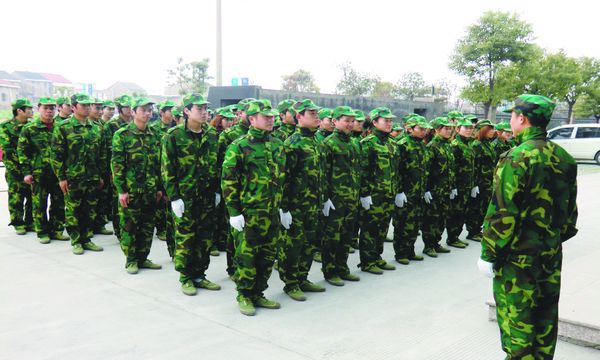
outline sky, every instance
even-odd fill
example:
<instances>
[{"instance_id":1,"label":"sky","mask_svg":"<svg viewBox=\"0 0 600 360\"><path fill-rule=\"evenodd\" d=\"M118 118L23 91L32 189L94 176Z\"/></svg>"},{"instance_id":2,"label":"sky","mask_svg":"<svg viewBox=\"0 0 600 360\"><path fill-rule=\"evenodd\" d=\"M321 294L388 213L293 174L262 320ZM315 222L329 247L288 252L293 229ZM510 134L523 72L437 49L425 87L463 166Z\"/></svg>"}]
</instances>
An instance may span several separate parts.
<instances>
[{"instance_id":1,"label":"sky","mask_svg":"<svg viewBox=\"0 0 600 360\"><path fill-rule=\"evenodd\" d=\"M356 70L380 76L382 80L396 82L405 72L420 72L429 83L445 78L459 85L463 80L448 68L448 60L457 42L485 11L502 11L513 12L533 26L535 43L553 52L563 49L570 57L588 56L600 58L600 27L597 19L600 3L588 0L550 1L478 0L426 1L289 0L222 0L223 85L230 85L233 77L248 77L251 84L271 89L280 89L281 77L300 69L311 71L323 93L333 93L341 76L340 65L349 61ZM167 70L175 67L179 56L186 62L210 58L209 74L216 78L216 0L148 0L144 2L120 0L86 1L56 1L2 0L3 46L0 55L0 70L12 71L16 70L57 73L77 83L94 83L97 89L103 89L118 81L135 82L152 94L162 94L168 81Z\"/></svg>"}]
</instances>

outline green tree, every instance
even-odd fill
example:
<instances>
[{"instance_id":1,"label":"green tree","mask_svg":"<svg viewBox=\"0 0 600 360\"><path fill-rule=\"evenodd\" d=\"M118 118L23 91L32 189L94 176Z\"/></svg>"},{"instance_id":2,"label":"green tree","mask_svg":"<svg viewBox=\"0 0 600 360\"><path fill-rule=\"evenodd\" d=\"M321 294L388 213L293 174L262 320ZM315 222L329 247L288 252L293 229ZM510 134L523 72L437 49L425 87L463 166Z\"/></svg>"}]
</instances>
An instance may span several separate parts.
<instances>
[{"instance_id":1,"label":"green tree","mask_svg":"<svg viewBox=\"0 0 600 360\"><path fill-rule=\"evenodd\" d=\"M316 85L315 80L312 74L308 71L301 69L289 75L282 76L283 83L282 84L282 90L294 92L304 92L319 93L320 91L319 87Z\"/></svg>"},{"instance_id":2,"label":"green tree","mask_svg":"<svg viewBox=\"0 0 600 360\"><path fill-rule=\"evenodd\" d=\"M401 99L412 101L416 97L425 95L431 92L431 88L427 86L421 74L417 72L408 72L410 73L405 73L397 83L394 90L394 96Z\"/></svg>"},{"instance_id":3,"label":"green tree","mask_svg":"<svg viewBox=\"0 0 600 360\"><path fill-rule=\"evenodd\" d=\"M375 76L355 70L350 62L346 62L339 66L342 71L342 78L338 83L336 87L336 92L343 95L362 96L370 95L372 93L375 86L381 80L376 76Z\"/></svg>"},{"instance_id":4,"label":"green tree","mask_svg":"<svg viewBox=\"0 0 600 360\"><path fill-rule=\"evenodd\" d=\"M179 89L179 93L182 95L191 92L206 94L209 86L207 80L212 79L208 74L209 59L207 57L201 61L193 61L185 64L183 58L179 57L177 60L177 65L175 69L167 70L170 85L177 85Z\"/></svg>"},{"instance_id":5,"label":"green tree","mask_svg":"<svg viewBox=\"0 0 600 360\"><path fill-rule=\"evenodd\" d=\"M393 83L385 81L379 81L374 85L371 96L384 97L393 97L393 93L395 89L395 87Z\"/></svg>"},{"instance_id":6,"label":"green tree","mask_svg":"<svg viewBox=\"0 0 600 360\"><path fill-rule=\"evenodd\" d=\"M501 101L509 98L508 94L502 92L503 87L497 88L498 76L504 67L530 59L535 48L531 43L533 32L530 24L520 20L517 15L503 12L487 12L473 25L469 26L466 35L458 41L450 60L449 67L457 73L466 77L468 84L460 95L472 102L484 104L484 114L486 118L494 119L497 105Z\"/></svg>"}]
</instances>

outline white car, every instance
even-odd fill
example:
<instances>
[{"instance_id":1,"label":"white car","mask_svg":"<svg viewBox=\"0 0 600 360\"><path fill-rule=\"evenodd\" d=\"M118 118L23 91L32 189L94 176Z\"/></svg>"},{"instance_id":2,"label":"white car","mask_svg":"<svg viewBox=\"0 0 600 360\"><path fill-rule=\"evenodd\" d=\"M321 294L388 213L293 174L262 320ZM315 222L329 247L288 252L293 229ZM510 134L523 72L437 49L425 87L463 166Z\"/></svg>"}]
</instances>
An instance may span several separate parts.
<instances>
[{"instance_id":1,"label":"white car","mask_svg":"<svg viewBox=\"0 0 600 360\"><path fill-rule=\"evenodd\" d=\"M571 124L557 127L548 131L548 138L562 147L572 156L577 160L595 160L600 166L600 124Z\"/></svg>"}]
</instances>

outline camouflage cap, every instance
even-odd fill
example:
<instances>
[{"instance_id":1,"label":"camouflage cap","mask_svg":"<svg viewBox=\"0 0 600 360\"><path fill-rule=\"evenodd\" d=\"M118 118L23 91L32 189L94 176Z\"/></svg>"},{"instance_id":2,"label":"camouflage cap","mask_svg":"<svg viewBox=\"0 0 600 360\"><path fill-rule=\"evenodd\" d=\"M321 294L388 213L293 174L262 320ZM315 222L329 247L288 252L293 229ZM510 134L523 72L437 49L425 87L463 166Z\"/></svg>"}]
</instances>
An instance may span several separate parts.
<instances>
[{"instance_id":1,"label":"camouflage cap","mask_svg":"<svg viewBox=\"0 0 600 360\"><path fill-rule=\"evenodd\" d=\"M56 101L59 106L63 105L64 104L70 105L71 104L70 97L57 97Z\"/></svg>"},{"instance_id":2,"label":"camouflage cap","mask_svg":"<svg viewBox=\"0 0 600 360\"><path fill-rule=\"evenodd\" d=\"M498 123L494 126L495 130L500 131L512 132L512 130L509 122L502 122Z\"/></svg>"},{"instance_id":3,"label":"camouflage cap","mask_svg":"<svg viewBox=\"0 0 600 360\"><path fill-rule=\"evenodd\" d=\"M441 127L448 126L452 127L455 126L452 122L449 121L447 117L443 116L442 117L438 117L434 119L430 123L431 126L436 129ZM433 125L432 123L433 121Z\"/></svg>"},{"instance_id":4,"label":"camouflage cap","mask_svg":"<svg viewBox=\"0 0 600 360\"><path fill-rule=\"evenodd\" d=\"M373 121L381 117L386 118L396 118L396 116L392 114L391 110L389 108L385 107L377 107L369 112L369 116L371 119Z\"/></svg>"},{"instance_id":5,"label":"camouflage cap","mask_svg":"<svg viewBox=\"0 0 600 360\"><path fill-rule=\"evenodd\" d=\"M231 110L229 107L223 107L225 108L220 108L220 110L215 112L217 113L217 114L223 117L230 119L235 118L236 116Z\"/></svg>"},{"instance_id":6,"label":"camouflage cap","mask_svg":"<svg viewBox=\"0 0 600 360\"><path fill-rule=\"evenodd\" d=\"M401 123L394 123L392 126L392 131L402 131L404 128Z\"/></svg>"},{"instance_id":7,"label":"camouflage cap","mask_svg":"<svg viewBox=\"0 0 600 360\"><path fill-rule=\"evenodd\" d=\"M321 108L318 113L319 119L324 120L322 119L328 118L332 118L333 112L333 110L329 108Z\"/></svg>"},{"instance_id":8,"label":"camouflage cap","mask_svg":"<svg viewBox=\"0 0 600 360\"><path fill-rule=\"evenodd\" d=\"M122 107L131 107L132 98L130 95L124 94L114 99L115 104Z\"/></svg>"},{"instance_id":9,"label":"camouflage cap","mask_svg":"<svg viewBox=\"0 0 600 360\"><path fill-rule=\"evenodd\" d=\"M239 106L238 104L232 104L225 107L223 108L229 110L231 112L235 113L239 110L242 110Z\"/></svg>"},{"instance_id":10,"label":"camouflage cap","mask_svg":"<svg viewBox=\"0 0 600 360\"><path fill-rule=\"evenodd\" d=\"M38 105L57 105L57 103L55 99L50 97L40 97L38 101Z\"/></svg>"},{"instance_id":11,"label":"camouflage cap","mask_svg":"<svg viewBox=\"0 0 600 360\"><path fill-rule=\"evenodd\" d=\"M93 98L92 100L91 98L92 104L94 104L103 105L104 101L97 98Z\"/></svg>"},{"instance_id":12,"label":"camouflage cap","mask_svg":"<svg viewBox=\"0 0 600 360\"><path fill-rule=\"evenodd\" d=\"M266 99L258 99L260 100L255 100L248 103L246 107L245 111L248 116L254 115L259 113L268 116L275 116L279 114L278 111L272 108L270 100Z\"/></svg>"},{"instance_id":13,"label":"camouflage cap","mask_svg":"<svg viewBox=\"0 0 600 360\"><path fill-rule=\"evenodd\" d=\"M93 101L87 94L83 93L78 93L71 96L71 104L75 104L75 103L83 105L89 105L93 103Z\"/></svg>"},{"instance_id":14,"label":"camouflage cap","mask_svg":"<svg viewBox=\"0 0 600 360\"><path fill-rule=\"evenodd\" d=\"M143 96L139 96L141 97L136 97L132 100L131 104L131 108L134 109L138 107L143 106L150 104L155 104L154 102L149 99L150 98Z\"/></svg>"},{"instance_id":15,"label":"camouflage cap","mask_svg":"<svg viewBox=\"0 0 600 360\"><path fill-rule=\"evenodd\" d=\"M188 93L183 97L182 102L182 107L186 107L190 105L206 105L210 103L200 94L196 93Z\"/></svg>"},{"instance_id":16,"label":"camouflage cap","mask_svg":"<svg viewBox=\"0 0 600 360\"><path fill-rule=\"evenodd\" d=\"M170 100L164 100L160 102L159 101L158 106L157 104L159 110L162 110L167 107L172 108L176 106L175 102L174 102Z\"/></svg>"},{"instance_id":17,"label":"camouflage cap","mask_svg":"<svg viewBox=\"0 0 600 360\"><path fill-rule=\"evenodd\" d=\"M338 119L343 116L356 117L357 113L349 106L341 105L343 106L338 106L332 111L332 115L331 115L334 119ZM321 113L320 111L319 114Z\"/></svg>"},{"instance_id":18,"label":"camouflage cap","mask_svg":"<svg viewBox=\"0 0 600 360\"><path fill-rule=\"evenodd\" d=\"M174 117L179 117L183 116L183 113L181 108L177 106L173 108L172 108L171 112Z\"/></svg>"},{"instance_id":19,"label":"camouflage cap","mask_svg":"<svg viewBox=\"0 0 600 360\"><path fill-rule=\"evenodd\" d=\"M464 116L462 112L455 110L448 112L447 117L449 119L454 119L459 120L463 118Z\"/></svg>"},{"instance_id":20,"label":"camouflage cap","mask_svg":"<svg viewBox=\"0 0 600 360\"><path fill-rule=\"evenodd\" d=\"M471 114L464 116L464 119L469 121L474 124L477 123L478 119L479 118L475 115Z\"/></svg>"},{"instance_id":21,"label":"camouflage cap","mask_svg":"<svg viewBox=\"0 0 600 360\"><path fill-rule=\"evenodd\" d=\"M412 115L412 116L405 121L405 126L410 127L419 126L426 129L430 129L432 128L427 121L425 117L415 114Z\"/></svg>"},{"instance_id":22,"label":"camouflage cap","mask_svg":"<svg viewBox=\"0 0 600 360\"><path fill-rule=\"evenodd\" d=\"M464 118L457 119L456 127L457 126L464 126L471 127L475 125L471 120L466 117L462 117Z\"/></svg>"},{"instance_id":23,"label":"camouflage cap","mask_svg":"<svg viewBox=\"0 0 600 360\"><path fill-rule=\"evenodd\" d=\"M486 126L494 127L494 123L493 125L490 120L486 119L482 119L477 122L475 126L476 129L480 129Z\"/></svg>"},{"instance_id":24,"label":"camouflage cap","mask_svg":"<svg viewBox=\"0 0 600 360\"><path fill-rule=\"evenodd\" d=\"M105 100L103 103L103 107L115 108L113 107L115 107L115 103L113 101L109 100Z\"/></svg>"},{"instance_id":25,"label":"camouflage cap","mask_svg":"<svg viewBox=\"0 0 600 360\"><path fill-rule=\"evenodd\" d=\"M246 98L241 100L240 100L237 105L238 107L238 111L245 111L246 106L249 102L257 100L253 98Z\"/></svg>"},{"instance_id":26,"label":"camouflage cap","mask_svg":"<svg viewBox=\"0 0 600 360\"><path fill-rule=\"evenodd\" d=\"M300 101L295 103L294 107L293 107L295 111L299 113L300 112L307 110L318 110L321 108L315 104L312 100L308 99L304 99Z\"/></svg>"},{"instance_id":27,"label":"camouflage cap","mask_svg":"<svg viewBox=\"0 0 600 360\"><path fill-rule=\"evenodd\" d=\"M18 108L28 107L33 108L33 106L30 100L26 98L19 98L21 99L16 99L11 105L13 110L20 109Z\"/></svg>"},{"instance_id":28,"label":"camouflage cap","mask_svg":"<svg viewBox=\"0 0 600 360\"><path fill-rule=\"evenodd\" d=\"M503 112L510 113L514 111L524 115L533 120L536 120L548 122L551 120L552 114L556 106L556 104L549 98L541 95L527 94L522 94L516 98L513 105L503 111Z\"/></svg>"},{"instance_id":29,"label":"camouflage cap","mask_svg":"<svg viewBox=\"0 0 600 360\"><path fill-rule=\"evenodd\" d=\"M277 106L277 111L280 113L284 113L289 110L293 113L295 113L293 106L296 102L295 100L291 99L286 99L281 101L280 101Z\"/></svg>"},{"instance_id":30,"label":"camouflage cap","mask_svg":"<svg viewBox=\"0 0 600 360\"><path fill-rule=\"evenodd\" d=\"M353 110L355 113L355 120L361 122L366 120L366 117L363 111L355 109Z\"/></svg>"}]
</instances>

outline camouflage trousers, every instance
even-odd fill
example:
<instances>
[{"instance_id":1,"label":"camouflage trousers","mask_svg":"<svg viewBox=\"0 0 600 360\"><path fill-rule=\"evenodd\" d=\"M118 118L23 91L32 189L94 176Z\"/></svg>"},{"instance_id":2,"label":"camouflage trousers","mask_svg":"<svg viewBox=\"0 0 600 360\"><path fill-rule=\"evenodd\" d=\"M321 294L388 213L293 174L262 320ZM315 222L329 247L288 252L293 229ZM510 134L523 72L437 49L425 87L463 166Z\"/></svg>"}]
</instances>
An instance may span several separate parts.
<instances>
[{"instance_id":1,"label":"camouflage trousers","mask_svg":"<svg viewBox=\"0 0 600 360\"><path fill-rule=\"evenodd\" d=\"M36 232L38 237L47 236L51 237L56 234L62 234L64 230L65 214L65 206L63 194L58 184L58 180L54 174L35 174L32 186L33 220ZM50 203L47 202L50 198Z\"/></svg>"},{"instance_id":2,"label":"camouflage trousers","mask_svg":"<svg viewBox=\"0 0 600 360\"><path fill-rule=\"evenodd\" d=\"M236 239L235 254L234 262L238 265L235 272L237 275L237 287L238 295L250 297L260 297L267 288L272 269L276 256L276 245L280 229L279 213L275 210L248 210L244 212L245 224L242 232L232 229Z\"/></svg>"},{"instance_id":3,"label":"camouflage trousers","mask_svg":"<svg viewBox=\"0 0 600 360\"><path fill-rule=\"evenodd\" d=\"M113 184L111 184L112 191L111 192L111 216L113 228L113 232L120 242L121 236L120 225L119 210L120 205L119 204L118 192L117 191Z\"/></svg>"},{"instance_id":4,"label":"camouflage trousers","mask_svg":"<svg viewBox=\"0 0 600 360\"><path fill-rule=\"evenodd\" d=\"M167 212L170 207L170 203L167 202L165 197L162 197L156 206L155 210L154 221L154 226L156 229L156 235L162 234L166 235L167 227Z\"/></svg>"},{"instance_id":5,"label":"camouflage trousers","mask_svg":"<svg viewBox=\"0 0 600 360\"><path fill-rule=\"evenodd\" d=\"M393 221L394 231L393 245L396 259L407 258L415 255L414 246L421 226L422 214L424 203L422 197L418 195L408 195L406 204L401 208L394 206L392 221Z\"/></svg>"},{"instance_id":6,"label":"camouflage trousers","mask_svg":"<svg viewBox=\"0 0 600 360\"><path fill-rule=\"evenodd\" d=\"M295 289L307 280L308 274L312 265L314 253L317 248L316 243L321 240L316 235L318 214L320 210L315 206L306 209L292 210L292 223L289 230L284 230L281 234L278 254L279 274L280 278L284 283L284 291L289 291Z\"/></svg>"},{"instance_id":7,"label":"camouflage trousers","mask_svg":"<svg viewBox=\"0 0 600 360\"><path fill-rule=\"evenodd\" d=\"M444 230L446 226L448 216L451 202L449 198L449 192L447 193L438 192L432 194L433 198L429 204L424 203L423 213L422 232L425 249L434 248L438 247Z\"/></svg>"},{"instance_id":8,"label":"camouflage trousers","mask_svg":"<svg viewBox=\"0 0 600 360\"><path fill-rule=\"evenodd\" d=\"M338 200L334 203L336 210L331 209L328 217L322 216L322 231L318 234L323 234L322 247L322 271L325 278L330 278L334 276L340 276L348 274L350 271L347 263L350 245L355 234L355 224L354 219L358 203L345 202Z\"/></svg>"},{"instance_id":9,"label":"camouflage trousers","mask_svg":"<svg viewBox=\"0 0 600 360\"><path fill-rule=\"evenodd\" d=\"M16 226L22 226L31 227L33 226L32 203L32 197L31 186L24 183L20 175L13 176L7 171L5 175L8 187L8 204L10 217L10 221L9 225Z\"/></svg>"},{"instance_id":10,"label":"camouflage trousers","mask_svg":"<svg viewBox=\"0 0 600 360\"><path fill-rule=\"evenodd\" d=\"M140 265L146 260L150 251L152 243L154 226L154 218L156 206L156 195L154 191L150 193L129 193L129 201L127 209L119 205L119 210L121 234L120 246L126 258L126 265L130 263L136 263Z\"/></svg>"},{"instance_id":11,"label":"camouflage trousers","mask_svg":"<svg viewBox=\"0 0 600 360\"><path fill-rule=\"evenodd\" d=\"M562 256L562 250L559 249L551 255L545 256L532 256L518 255L512 256L495 268L496 275L493 281L493 289L497 310L497 319L500 330L502 347L507 355L506 359L552 359L555 350L557 338L558 306L560 291Z\"/></svg>"},{"instance_id":12,"label":"camouflage trousers","mask_svg":"<svg viewBox=\"0 0 600 360\"><path fill-rule=\"evenodd\" d=\"M113 197L112 192L112 186L106 179L103 188L97 191L98 201L98 205L96 209L96 221L94 225L94 232L104 227L108 223L110 218L111 218Z\"/></svg>"},{"instance_id":13,"label":"camouflage trousers","mask_svg":"<svg viewBox=\"0 0 600 360\"><path fill-rule=\"evenodd\" d=\"M96 222L96 209L98 205L98 198L97 193L99 186L98 181L82 180L69 180L69 189L64 196L65 206L65 225L68 233L71 239L71 245L81 244L89 242L90 238L93 233L93 227Z\"/></svg>"},{"instance_id":14,"label":"camouflage trousers","mask_svg":"<svg viewBox=\"0 0 600 360\"><path fill-rule=\"evenodd\" d=\"M384 240L386 239L394 206L394 199L391 197L387 197L379 195L372 195L372 204L369 210L362 209L361 230L359 244L360 261L359 268L364 269L372 265L376 265L383 261L381 255L384 249Z\"/></svg>"},{"instance_id":15,"label":"camouflage trousers","mask_svg":"<svg viewBox=\"0 0 600 360\"><path fill-rule=\"evenodd\" d=\"M228 234L230 226L229 227L228 221L227 212L223 201L222 200L215 210L215 231L213 241L219 251L227 251Z\"/></svg>"},{"instance_id":16,"label":"camouflage trousers","mask_svg":"<svg viewBox=\"0 0 600 360\"><path fill-rule=\"evenodd\" d=\"M467 220L468 208L468 204L470 196L470 189L458 189L458 194L456 198L450 202L448 219L447 221L446 228L448 237L447 241L450 242L458 240L461 233L462 233L463 227Z\"/></svg>"},{"instance_id":17,"label":"camouflage trousers","mask_svg":"<svg viewBox=\"0 0 600 360\"><path fill-rule=\"evenodd\" d=\"M175 251L174 256L175 270L180 273L180 281L183 283L187 281L205 277L205 273L210 263L210 249L212 245L212 240L214 225L214 202L197 198L183 199L185 210L181 218L173 216L175 227Z\"/></svg>"},{"instance_id":18,"label":"camouflage trousers","mask_svg":"<svg viewBox=\"0 0 600 360\"><path fill-rule=\"evenodd\" d=\"M174 259L175 249L175 226L174 215L171 209L170 202L168 202L167 207L165 211L165 218L166 216L165 223L166 223L165 227L165 231L167 247L168 252L171 259Z\"/></svg>"},{"instance_id":19,"label":"camouflage trousers","mask_svg":"<svg viewBox=\"0 0 600 360\"><path fill-rule=\"evenodd\" d=\"M479 186L480 192L476 198L472 198L469 193L469 196L467 206L467 217L466 221L467 231L471 234L476 234L481 232L482 227L486 212L492 196L492 190L491 183L489 187L485 186Z\"/></svg>"}]
</instances>

